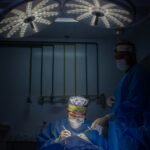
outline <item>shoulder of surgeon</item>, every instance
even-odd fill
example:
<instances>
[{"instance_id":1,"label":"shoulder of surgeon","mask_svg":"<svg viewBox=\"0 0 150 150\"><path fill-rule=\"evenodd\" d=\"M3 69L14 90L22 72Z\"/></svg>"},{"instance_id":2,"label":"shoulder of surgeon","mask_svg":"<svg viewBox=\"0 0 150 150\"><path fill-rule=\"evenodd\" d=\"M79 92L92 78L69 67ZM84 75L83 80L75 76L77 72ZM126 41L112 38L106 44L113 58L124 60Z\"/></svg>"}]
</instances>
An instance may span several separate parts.
<instances>
[{"instance_id":1,"label":"shoulder of surgeon","mask_svg":"<svg viewBox=\"0 0 150 150\"><path fill-rule=\"evenodd\" d=\"M139 64L135 64L127 73L127 76L129 80L133 78L142 79L144 81L146 81L146 83L149 83L150 79L149 81L149 77L150 73L145 69L143 65Z\"/></svg>"},{"instance_id":2,"label":"shoulder of surgeon","mask_svg":"<svg viewBox=\"0 0 150 150\"><path fill-rule=\"evenodd\" d=\"M142 64L138 63L133 66L132 67L128 72L131 73L137 73L146 75L149 74L147 70L146 70Z\"/></svg>"}]
</instances>

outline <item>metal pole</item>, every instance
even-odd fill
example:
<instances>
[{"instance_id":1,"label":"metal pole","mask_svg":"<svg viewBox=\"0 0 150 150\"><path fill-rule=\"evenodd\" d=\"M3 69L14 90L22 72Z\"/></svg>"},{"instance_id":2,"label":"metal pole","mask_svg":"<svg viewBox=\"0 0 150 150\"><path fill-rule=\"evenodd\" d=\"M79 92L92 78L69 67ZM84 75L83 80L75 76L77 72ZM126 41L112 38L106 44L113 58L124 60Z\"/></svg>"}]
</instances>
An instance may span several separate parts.
<instances>
[{"instance_id":1,"label":"metal pole","mask_svg":"<svg viewBox=\"0 0 150 150\"><path fill-rule=\"evenodd\" d=\"M52 77L51 81L52 79L52 84L51 97L51 101L53 104L54 92L54 46L52 46Z\"/></svg>"},{"instance_id":2,"label":"metal pole","mask_svg":"<svg viewBox=\"0 0 150 150\"><path fill-rule=\"evenodd\" d=\"M41 106L44 102L43 91L43 47L41 47L41 73L40 86L40 93L39 104L41 104Z\"/></svg>"},{"instance_id":3,"label":"metal pole","mask_svg":"<svg viewBox=\"0 0 150 150\"><path fill-rule=\"evenodd\" d=\"M43 48L42 46L41 53L41 85L40 83L41 87L40 95L43 96Z\"/></svg>"},{"instance_id":4,"label":"metal pole","mask_svg":"<svg viewBox=\"0 0 150 150\"><path fill-rule=\"evenodd\" d=\"M96 47L97 57L97 99L99 95L99 54L98 45L96 43Z\"/></svg>"},{"instance_id":5,"label":"metal pole","mask_svg":"<svg viewBox=\"0 0 150 150\"><path fill-rule=\"evenodd\" d=\"M76 43L74 46L74 91L76 97Z\"/></svg>"},{"instance_id":6,"label":"metal pole","mask_svg":"<svg viewBox=\"0 0 150 150\"><path fill-rule=\"evenodd\" d=\"M64 45L64 98L66 95L66 45Z\"/></svg>"},{"instance_id":7,"label":"metal pole","mask_svg":"<svg viewBox=\"0 0 150 150\"><path fill-rule=\"evenodd\" d=\"M29 60L30 58L29 63L29 87L28 94L27 103L31 103L32 102L31 99L31 93L32 79L32 46L30 49L30 54L29 58L30 56Z\"/></svg>"},{"instance_id":8,"label":"metal pole","mask_svg":"<svg viewBox=\"0 0 150 150\"><path fill-rule=\"evenodd\" d=\"M85 44L85 66L86 80L86 97L88 97L88 67L87 64L88 66L87 61L87 44Z\"/></svg>"}]
</instances>

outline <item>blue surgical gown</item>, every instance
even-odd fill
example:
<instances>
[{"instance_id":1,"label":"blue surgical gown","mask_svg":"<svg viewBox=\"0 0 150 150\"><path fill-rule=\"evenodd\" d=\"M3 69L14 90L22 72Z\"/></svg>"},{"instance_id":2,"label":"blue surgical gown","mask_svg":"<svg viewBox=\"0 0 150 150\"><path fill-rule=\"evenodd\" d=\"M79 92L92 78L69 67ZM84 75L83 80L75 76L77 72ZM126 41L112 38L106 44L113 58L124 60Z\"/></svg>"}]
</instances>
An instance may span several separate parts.
<instances>
[{"instance_id":1,"label":"blue surgical gown","mask_svg":"<svg viewBox=\"0 0 150 150\"><path fill-rule=\"evenodd\" d=\"M98 135L100 134L95 130L91 130L89 127L91 126L91 122L86 119L84 123L77 129L73 129L70 125L68 121L68 118L63 118L63 119L55 121L55 122L49 124L47 128L46 128L38 135L37 140L39 150L47 150L51 149L51 150L55 149L59 149L60 150L66 148L64 149L69 149L69 147L71 147L70 150L73 149L77 149L70 146L73 146L73 144L79 147L83 146L83 142L84 143L84 144L85 149L81 148L84 150L92 149L89 147L93 145L93 150L96 150L94 147L95 146L97 146L98 149L97 150L108 150L108 146L107 142L102 135ZM71 133L71 137L66 138L65 141L62 141L56 142L56 140L60 135L61 131L66 129L70 131ZM76 135L81 133L84 133L88 138L90 142L89 141L87 145L87 141L84 142L83 141L83 140ZM67 143L67 145L64 145L64 143Z\"/></svg>"},{"instance_id":2,"label":"blue surgical gown","mask_svg":"<svg viewBox=\"0 0 150 150\"><path fill-rule=\"evenodd\" d=\"M119 83L118 87L117 87L115 96L116 98L116 103L114 106L112 111L115 113L115 117L110 120L109 125L109 150L149 150L149 140L146 136L146 133L144 127L144 113L149 100L149 78L148 74L144 71L140 65L135 65L125 74Z\"/></svg>"}]
</instances>

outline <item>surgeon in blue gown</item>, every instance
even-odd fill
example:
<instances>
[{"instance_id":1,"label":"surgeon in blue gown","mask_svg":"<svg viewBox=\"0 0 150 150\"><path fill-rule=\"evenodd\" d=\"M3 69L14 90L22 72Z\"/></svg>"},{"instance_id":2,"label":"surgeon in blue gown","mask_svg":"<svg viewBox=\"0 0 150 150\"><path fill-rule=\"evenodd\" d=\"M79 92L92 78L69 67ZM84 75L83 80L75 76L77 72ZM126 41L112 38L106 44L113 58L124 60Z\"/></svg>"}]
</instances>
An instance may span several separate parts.
<instances>
[{"instance_id":1,"label":"surgeon in blue gown","mask_svg":"<svg viewBox=\"0 0 150 150\"><path fill-rule=\"evenodd\" d=\"M79 96L73 96L69 98L69 101L67 109L67 117L56 121L52 123L49 124L47 128L46 128L39 134L37 138L38 146L39 150L60 150L64 149L69 150L78 150L82 149L83 150L108 150L108 147L107 142L104 137L100 134L98 130L94 128L91 128L91 123L90 121L86 119L86 115L87 111L88 101L86 98Z\"/></svg>"},{"instance_id":2,"label":"surgeon in blue gown","mask_svg":"<svg viewBox=\"0 0 150 150\"><path fill-rule=\"evenodd\" d=\"M134 44L129 41L125 40L121 40L116 43L115 53L114 55L118 69L125 72L125 73L121 80L120 81L116 90L115 99L115 104L112 110L113 114L114 112L114 117L110 120L109 125L110 126L109 131L109 150L150 150L149 142L150 142L149 138L149 134L147 133L148 127L147 125L150 118L148 119L149 114L148 105L150 99L149 98L149 77L147 72L138 64L137 65L135 48Z\"/></svg>"},{"instance_id":3,"label":"surgeon in blue gown","mask_svg":"<svg viewBox=\"0 0 150 150\"><path fill-rule=\"evenodd\" d=\"M111 108L110 113L105 117L108 122L109 126L108 136L109 150L150 150L150 95L149 97L150 91L150 86L149 77L150 77L149 73L145 71L141 65L137 64L136 57L136 53L134 44L129 41L125 40L117 41L115 50L114 55L118 69L124 72L124 75L120 81L116 89L115 96L108 97L106 101ZM93 123L100 124L100 118Z\"/></svg>"}]
</instances>

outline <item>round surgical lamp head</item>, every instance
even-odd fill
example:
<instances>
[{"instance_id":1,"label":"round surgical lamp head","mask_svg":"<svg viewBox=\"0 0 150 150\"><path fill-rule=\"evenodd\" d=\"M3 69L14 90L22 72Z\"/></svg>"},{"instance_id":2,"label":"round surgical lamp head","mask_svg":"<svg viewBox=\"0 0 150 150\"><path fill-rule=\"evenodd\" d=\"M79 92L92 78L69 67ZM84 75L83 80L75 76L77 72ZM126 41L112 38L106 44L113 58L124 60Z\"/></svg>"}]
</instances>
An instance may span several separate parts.
<instances>
[{"instance_id":1,"label":"round surgical lamp head","mask_svg":"<svg viewBox=\"0 0 150 150\"><path fill-rule=\"evenodd\" d=\"M0 34L7 38L15 37L15 38L28 36L38 32L42 30L49 25L53 23L56 18L59 14L59 3L53 0L36 0L32 1L28 1L25 3L24 3L9 11L5 16L0 22Z\"/></svg>"},{"instance_id":2,"label":"round surgical lamp head","mask_svg":"<svg viewBox=\"0 0 150 150\"><path fill-rule=\"evenodd\" d=\"M125 27L131 23L132 23L133 19L133 15L128 6L125 7L125 6L124 2L121 6L121 3L114 3L114 1L104 0L69 0L71 1L67 1L65 5L65 12L70 16L71 16L77 20L88 24L92 26L97 26L105 28L121 28Z\"/></svg>"}]
</instances>

